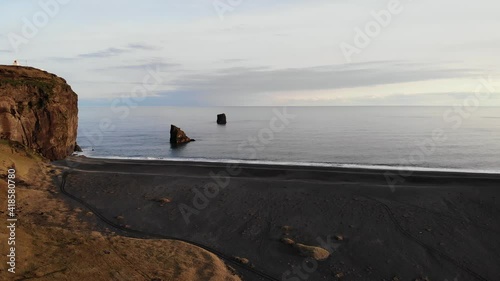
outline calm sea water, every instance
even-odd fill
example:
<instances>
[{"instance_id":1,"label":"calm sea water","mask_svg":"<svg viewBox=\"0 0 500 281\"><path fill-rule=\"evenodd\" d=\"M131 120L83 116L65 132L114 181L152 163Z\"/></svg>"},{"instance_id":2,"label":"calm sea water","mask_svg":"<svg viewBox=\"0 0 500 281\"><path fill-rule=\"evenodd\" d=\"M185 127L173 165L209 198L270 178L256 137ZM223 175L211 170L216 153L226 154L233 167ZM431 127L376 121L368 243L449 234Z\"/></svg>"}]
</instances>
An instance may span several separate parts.
<instances>
[{"instance_id":1,"label":"calm sea water","mask_svg":"<svg viewBox=\"0 0 500 281\"><path fill-rule=\"evenodd\" d=\"M276 111L283 113L286 108L260 107L141 107L130 109L129 114L114 112L108 107L81 107L79 115L80 120L78 142L88 157L181 160L274 163L331 166L355 166L381 168L388 166L417 167L421 169L444 170L450 169L500 172L500 108L490 107L481 108L469 114L454 113L452 107L288 107L285 111L295 117L282 120ZM182 128L188 136L198 141L176 148L171 147L169 143L170 123ZM216 125L216 114L225 112L229 121L226 126Z\"/></svg>"}]
</instances>

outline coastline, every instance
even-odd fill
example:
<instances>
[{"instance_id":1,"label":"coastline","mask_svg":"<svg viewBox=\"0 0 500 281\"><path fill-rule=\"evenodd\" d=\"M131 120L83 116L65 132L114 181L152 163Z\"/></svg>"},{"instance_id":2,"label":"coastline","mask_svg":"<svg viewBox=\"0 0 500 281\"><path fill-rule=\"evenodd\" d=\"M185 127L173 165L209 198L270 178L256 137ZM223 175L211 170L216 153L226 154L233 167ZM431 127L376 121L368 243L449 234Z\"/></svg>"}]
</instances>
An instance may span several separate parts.
<instances>
[{"instance_id":1,"label":"coastline","mask_svg":"<svg viewBox=\"0 0 500 281\"><path fill-rule=\"evenodd\" d=\"M319 241L333 241L334 248L329 259L317 263L317 268L308 274L310 280L330 279L337 274L342 274L344 280L374 280L398 278L405 280L428 277L432 280L498 280L500 276L498 268L500 245L496 238L500 232L499 184L500 175L447 172L414 171L392 189L388 184L383 170L344 168L175 161L101 159L81 157L70 157L54 164L65 167L68 174L66 190L74 196L84 200L108 219L134 230L190 240L217 250L229 256L246 258L258 269L280 279L294 268L304 264L305 258L279 240L286 237L307 245L318 246ZM217 186L218 192L206 193L205 188ZM261 280L252 275L243 275L243 280ZM191 211L186 222L186 210ZM333 240L340 235L343 240Z\"/></svg>"},{"instance_id":2,"label":"coastline","mask_svg":"<svg viewBox=\"0 0 500 281\"><path fill-rule=\"evenodd\" d=\"M500 175L500 170L479 170L462 168L432 167L408 166L401 166L381 164L380 165L336 163L310 162L274 161L260 160L247 160L225 159L195 158L165 158L143 157L131 157L111 156L107 157L99 156L89 156L82 154L71 156L72 162L77 158L84 158L90 160L95 160L98 162L114 163L145 164L150 163L152 164L157 162L169 165L176 165L174 164L187 165L223 166L232 165L245 166L252 167L294 169L311 169L328 170L340 172L350 172L348 171L371 173L385 172L398 173L411 173L416 175L429 176L450 175L461 176L472 176L476 175L481 176L493 176Z\"/></svg>"}]
</instances>

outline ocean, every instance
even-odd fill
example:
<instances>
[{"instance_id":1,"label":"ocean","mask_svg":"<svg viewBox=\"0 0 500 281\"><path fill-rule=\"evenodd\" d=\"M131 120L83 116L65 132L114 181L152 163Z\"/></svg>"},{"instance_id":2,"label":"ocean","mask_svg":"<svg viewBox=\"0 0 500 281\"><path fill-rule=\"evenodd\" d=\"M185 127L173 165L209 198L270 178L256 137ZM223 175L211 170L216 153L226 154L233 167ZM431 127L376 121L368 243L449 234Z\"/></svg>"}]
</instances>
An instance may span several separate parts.
<instances>
[{"instance_id":1,"label":"ocean","mask_svg":"<svg viewBox=\"0 0 500 281\"><path fill-rule=\"evenodd\" d=\"M441 107L192 107L138 107L134 108L80 107L78 141L83 150L83 155L89 157L123 159L180 160L226 162L263 163L297 165L371 168L380 169L399 167L420 170L432 170L500 173L500 107L465 108ZM173 148L169 143L170 124L178 126L197 141ZM228 122L226 126L216 125L216 115L220 113L226 113Z\"/></svg>"}]
</instances>

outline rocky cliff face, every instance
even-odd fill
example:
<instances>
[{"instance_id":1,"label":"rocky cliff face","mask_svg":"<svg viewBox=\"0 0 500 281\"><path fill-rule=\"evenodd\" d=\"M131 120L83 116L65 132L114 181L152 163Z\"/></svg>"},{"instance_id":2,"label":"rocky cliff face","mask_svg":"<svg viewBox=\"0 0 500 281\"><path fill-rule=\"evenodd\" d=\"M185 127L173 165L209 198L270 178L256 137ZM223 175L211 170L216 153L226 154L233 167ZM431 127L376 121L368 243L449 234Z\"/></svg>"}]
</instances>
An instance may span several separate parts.
<instances>
[{"instance_id":1,"label":"rocky cliff face","mask_svg":"<svg viewBox=\"0 0 500 281\"><path fill-rule=\"evenodd\" d=\"M77 96L65 80L57 76L35 68L12 66L0 66L0 138L19 142L40 153L50 160L58 160L64 158L73 152L76 141L78 119Z\"/></svg>"}]
</instances>

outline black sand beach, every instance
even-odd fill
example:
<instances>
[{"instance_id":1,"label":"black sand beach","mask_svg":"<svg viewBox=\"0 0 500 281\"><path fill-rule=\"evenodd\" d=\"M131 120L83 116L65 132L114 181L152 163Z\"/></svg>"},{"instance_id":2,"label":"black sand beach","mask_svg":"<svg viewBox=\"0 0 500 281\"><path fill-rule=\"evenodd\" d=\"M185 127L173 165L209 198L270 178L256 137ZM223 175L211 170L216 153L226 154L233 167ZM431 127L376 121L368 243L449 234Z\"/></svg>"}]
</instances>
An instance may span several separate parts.
<instances>
[{"instance_id":1,"label":"black sand beach","mask_svg":"<svg viewBox=\"0 0 500 281\"><path fill-rule=\"evenodd\" d=\"M226 255L248 259L255 269L282 280L428 280L482 280L500 280L500 212L499 197L500 175L430 172L414 172L391 190L382 170L371 170L285 166L239 165L239 171L225 164L184 162L111 160L71 157L55 164L68 167L64 189L69 193L90 205L107 219L127 229L189 240L217 250ZM316 262L299 255L296 249L280 241L284 236L298 243L326 248L332 252L328 259ZM250 272L236 268L245 280L266 280ZM211 188L211 199L201 196L206 186ZM180 209L190 214L188 224ZM222 172L232 177L212 177ZM75 201L68 199L69 204L80 205ZM331 240L327 246L320 244ZM103 222L102 227L110 227Z\"/></svg>"}]
</instances>

